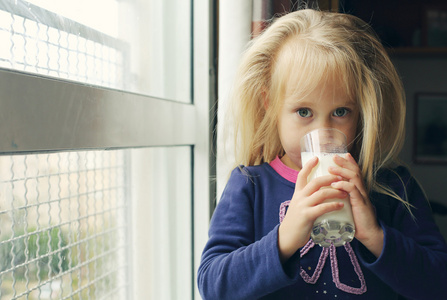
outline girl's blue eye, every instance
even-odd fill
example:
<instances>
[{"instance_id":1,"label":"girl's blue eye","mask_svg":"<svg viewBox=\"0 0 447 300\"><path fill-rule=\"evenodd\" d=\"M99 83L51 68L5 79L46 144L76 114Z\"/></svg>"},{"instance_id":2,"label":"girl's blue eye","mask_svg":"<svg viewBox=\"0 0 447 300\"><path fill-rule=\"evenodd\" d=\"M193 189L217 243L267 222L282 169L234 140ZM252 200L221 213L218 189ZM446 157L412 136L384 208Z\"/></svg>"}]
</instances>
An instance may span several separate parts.
<instances>
[{"instance_id":1,"label":"girl's blue eye","mask_svg":"<svg viewBox=\"0 0 447 300\"><path fill-rule=\"evenodd\" d=\"M297 112L300 117L307 118L312 116L312 115L311 111L307 108L299 108Z\"/></svg>"},{"instance_id":2,"label":"girl's blue eye","mask_svg":"<svg viewBox=\"0 0 447 300\"><path fill-rule=\"evenodd\" d=\"M338 108L334 111L333 115L336 117L342 117L346 116L349 112L350 111L346 108L341 107L343 108Z\"/></svg>"}]
</instances>

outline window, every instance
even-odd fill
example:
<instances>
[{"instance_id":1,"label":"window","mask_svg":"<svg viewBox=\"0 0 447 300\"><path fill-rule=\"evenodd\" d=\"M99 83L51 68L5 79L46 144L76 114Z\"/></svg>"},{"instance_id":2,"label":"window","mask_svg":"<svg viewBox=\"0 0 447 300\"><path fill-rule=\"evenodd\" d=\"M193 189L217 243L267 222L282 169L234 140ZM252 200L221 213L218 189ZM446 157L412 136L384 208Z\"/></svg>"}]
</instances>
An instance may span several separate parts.
<instances>
[{"instance_id":1,"label":"window","mask_svg":"<svg viewBox=\"0 0 447 300\"><path fill-rule=\"evenodd\" d=\"M185 102L191 102L191 36L191 1L172 0L168 1L137 1L98 0L93 2L88 0L66 0L60 1L34 0L24 1L0 1L0 39L2 43L0 55L0 66L2 67L60 78L167 99Z\"/></svg>"},{"instance_id":2,"label":"window","mask_svg":"<svg viewBox=\"0 0 447 300\"><path fill-rule=\"evenodd\" d=\"M195 272L206 236L212 187L210 177L213 163L209 154L212 143L210 125L213 104L212 51L212 8L208 1L162 1L70 0L64 1L0 1L0 87L1 111L0 116L0 179L0 298L5 299L142 299L193 299L198 297L195 287Z\"/></svg>"},{"instance_id":3,"label":"window","mask_svg":"<svg viewBox=\"0 0 447 300\"><path fill-rule=\"evenodd\" d=\"M78 151L70 152L5 156L0 156L2 206L0 214L1 233L0 246L0 277L2 299L57 299L61 298L74 299L111 298L117 292L117 299L123 299L130 280L126 275L128 250L127 246L129 242L126 233L129 222L126 212L129 206L129 200L124 196L127 188L126 177L126 159L124 151Z\"/></svg>"}]
</instances>

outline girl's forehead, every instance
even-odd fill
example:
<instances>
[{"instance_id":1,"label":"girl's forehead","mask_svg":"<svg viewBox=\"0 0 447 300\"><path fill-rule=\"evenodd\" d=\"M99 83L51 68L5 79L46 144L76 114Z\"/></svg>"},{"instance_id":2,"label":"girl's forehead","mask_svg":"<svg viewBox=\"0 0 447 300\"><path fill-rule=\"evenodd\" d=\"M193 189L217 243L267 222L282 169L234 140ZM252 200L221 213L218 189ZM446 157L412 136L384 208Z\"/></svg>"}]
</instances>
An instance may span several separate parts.
<instances>
[{"instance_id":1,"label":"girl's forehead","mask_svg":"<svg viewBox=\"0 0 447 300\"><path fill-rule=\"evenodd\" d=\"M326 48L303 41L295 41L287 41L279 52L273 65L272 79L272 83L281 86L282 92L297 94L307 94L317 89L328 88L337 88L337 92L342 92L354 98L356 80L352 74L353 62L340 52L332 51Z\"/></svg>"},{"instance_id":2,"label":"girl's forehead","mask_svg":"<svg viewBox=\"0 0 447 300\"><path fill-rule=\"evenodd\" d=\"M282 90L281 93L284 98L306 99L310 96L315 99L321 98L317 95L332 95L336 98L341 99L346 99L346 101L354 101L355 98L352 86L343 78L345 77L335 73L331 74L327 73L322 73L315 76L311 73L309 75L304 72L297 74L298 73L288 75L284 74Z\"/></svg>"},{"instance_id":3,"label":"girl's forehead","mask_svg":"<svg viewBox=\"0 0 447 300\"><path fill-rule=\"evenodd\" d=\"M348 106L352 107L357 105L356 99L341 86L336 83L338 82L325 82L313 89L301 90L293 87L288 89L286 87L286 92L283 98L284 104L296 105L297 104L306 106L321 105L329 105Z\"/></svg>"}]
</instances>

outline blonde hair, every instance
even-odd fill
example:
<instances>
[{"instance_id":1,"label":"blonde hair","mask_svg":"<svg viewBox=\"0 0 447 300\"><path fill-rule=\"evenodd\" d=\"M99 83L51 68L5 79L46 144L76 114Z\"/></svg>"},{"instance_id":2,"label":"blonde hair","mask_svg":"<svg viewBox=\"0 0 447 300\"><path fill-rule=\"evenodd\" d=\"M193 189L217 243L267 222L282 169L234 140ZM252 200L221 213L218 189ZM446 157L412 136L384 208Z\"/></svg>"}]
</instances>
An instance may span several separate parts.
<instances>
[{"instance_id":1,"label":"blonde hair","mask_svg":"<svg viewBox=\"0 0 447 300\"><path fill-rule=\"evenodd\" d=\"M398 197L388 189L375 182L376 172L381 168L390 166L396 161L403 144L405 132L405 98L402 83L386 51L369 25L358 18L347 14L325 12L309 9L304 9L280 17L258 37L253 40L244 54L236 77L231 102L231 114L235 127L235 150L236 164L255 165L271 161L278 155L284 154L277 132L277 116L283 100L286 86L293 82L301 95L305 95L329 80L336 80L359 105L360 115L355 143L351 151L358 162L368 191L373 190L384 192Z\"/></svg>"}]
</instances>

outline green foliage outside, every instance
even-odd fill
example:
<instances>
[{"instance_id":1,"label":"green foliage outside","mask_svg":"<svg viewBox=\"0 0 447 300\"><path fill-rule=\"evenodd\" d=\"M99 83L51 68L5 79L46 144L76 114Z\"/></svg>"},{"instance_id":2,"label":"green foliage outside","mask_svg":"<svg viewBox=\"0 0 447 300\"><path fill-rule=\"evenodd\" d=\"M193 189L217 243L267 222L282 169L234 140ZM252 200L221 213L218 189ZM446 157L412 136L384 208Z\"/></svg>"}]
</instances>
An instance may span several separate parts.
<instances>
[{"instance_id":1,"label":"green foliage outside","mask_svg":"<svg viewBox=\"0 0 447 300\"><path fill-rule=\"evenodd\" d=\"M15 230L15 237L9 241L5 240L0 243L0 272L10 269L14 267L16 279L21 279L25 278L25 271L28 277L37 277L41 279L49 278L55 275L68 270L70 266L68 256L70 251L65 247L69 244L65 233L59 228L50 229L52 230L34 233L36 230L31 229L26 236L23 230Z\"/></svg>"}]
</instances>

